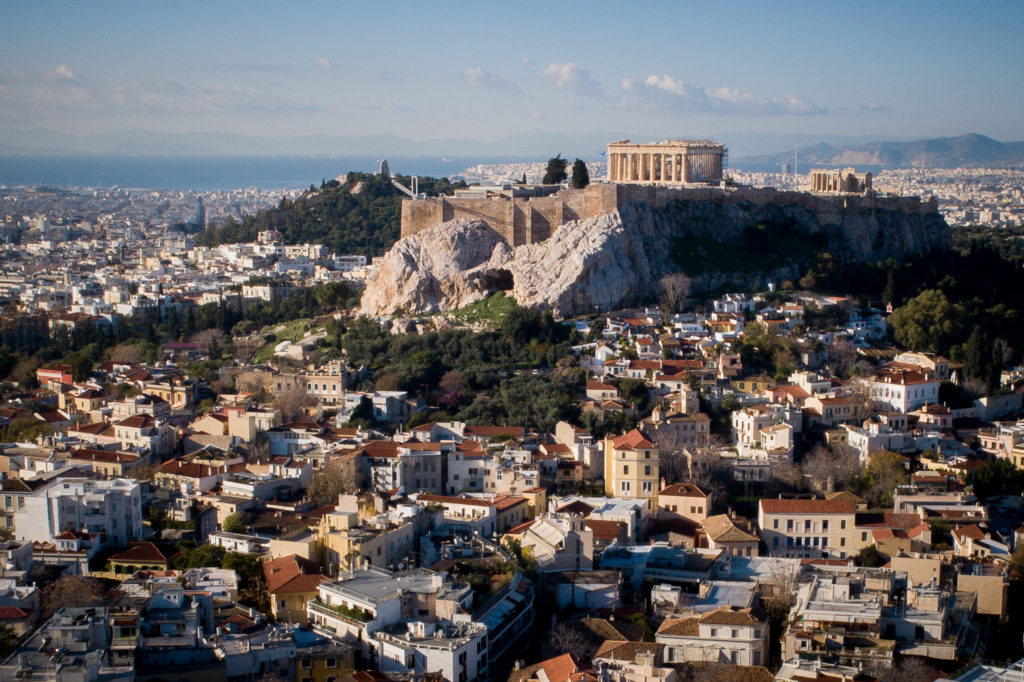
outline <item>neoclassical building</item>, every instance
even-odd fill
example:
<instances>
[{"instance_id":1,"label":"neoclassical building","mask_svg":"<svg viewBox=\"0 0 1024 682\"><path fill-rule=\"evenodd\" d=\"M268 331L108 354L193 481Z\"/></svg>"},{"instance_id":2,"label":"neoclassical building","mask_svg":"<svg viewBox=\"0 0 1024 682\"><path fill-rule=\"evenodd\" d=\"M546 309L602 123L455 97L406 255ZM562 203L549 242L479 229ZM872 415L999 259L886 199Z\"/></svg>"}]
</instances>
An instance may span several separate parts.
<instances>
[{"instance_id":1,"label":"neoclassical building","mask_svg":"<svg viewBox=\"0 0 1024 682\"><path fill-rule=\"evenodd\" d=\"M728 153L725 144L702 140L674 140L645 144L635 144L627 140L608 143L607 152L608 171L607 176L608 182L627 183L657 183L672 184L721 183Z\"/></svg>"}]
</instances>

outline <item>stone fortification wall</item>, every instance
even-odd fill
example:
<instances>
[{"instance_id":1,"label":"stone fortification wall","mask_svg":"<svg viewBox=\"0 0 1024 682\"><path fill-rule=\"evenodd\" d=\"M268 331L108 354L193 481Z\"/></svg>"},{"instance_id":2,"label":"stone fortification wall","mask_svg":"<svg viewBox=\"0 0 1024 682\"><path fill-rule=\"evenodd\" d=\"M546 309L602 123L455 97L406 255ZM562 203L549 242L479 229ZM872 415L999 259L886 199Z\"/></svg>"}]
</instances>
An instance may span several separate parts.
<instances>
[{"instance_id":1,"label":"stone fortification wall","mask_svg":"<svg viewBox=\"0 0 1024 682\"><path fill-rule=\"evenodd\" d=\"M537 243L547 240L559 226L571 221L582 220L617 211L627 204L644 204L657 209L675 201L698 202L727 207L778 205L802 209L815 215L819 225L841 225L848 215L878 211L920 215L937 213L935 199L923 203L918 197L885 197L874 194L823 196L804 192L780 191L773 188L733 188L699 187L685 188L635 184L595 183L582 190L565 189L546 197L511 197L498 195L482 198L462 198L446 197L403 200L401 214L401 236L406 237L455 219L479 220L498 233L511 246Z\"/></svg>"},{"instance_id":2,"label":"stone fortification wall","mask_svg":"<svg viewBox=\"0 0 1024 682\"><path fill-rule=\"evenodd\" d=\"M510 197L497 195L481 198L432 197L425 199L403 199L401 214L401 236L406 237L449 221L458 219L479 220L500 234L512 246L546 241L561 224L575 220L583 220L600 214L614 212L618 208L616 189L617 185L601 183L592 185L582 190L566 189L545 197Z\"/></svg>"}]
</instances>

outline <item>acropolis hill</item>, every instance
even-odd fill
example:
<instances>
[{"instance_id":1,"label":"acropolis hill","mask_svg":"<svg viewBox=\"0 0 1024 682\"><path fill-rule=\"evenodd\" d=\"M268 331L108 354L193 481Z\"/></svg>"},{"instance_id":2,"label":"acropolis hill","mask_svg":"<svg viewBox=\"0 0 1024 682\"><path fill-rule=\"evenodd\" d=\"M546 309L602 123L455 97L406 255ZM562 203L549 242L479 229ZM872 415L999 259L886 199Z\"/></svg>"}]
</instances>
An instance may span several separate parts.
<instances>
[{"instance_id":1,"label":"acropolis hill","mask_svg":"<svg viewBox=\"0 0 1024 682\"><path fill-rule=\"evenodd\" d=\"M474 187L457 191L454 197L421 197L403 200L401 217L401 236L406 237L442 223L461 218L480 220L496 231L512 246L543 242L559 225L617 211L630 202L659 207L674 201L696 201L729 204L795 204L821 215L821 224L838 224L843 211L883 210L910 213L935 212L934 203L910 199L879 196L870 191L870 174L858 178L849 171L811 171L812 187L817 190L832 190L836 188L867 189L859 192L818 191L814 194L724 186L723 175L728 153L724 144L703 140L673 140L657 143L637 144L622 140L607 145L608 177L581 190L563 188L557 185L514 185Z\"/></svg>"},{"instance_id":2,"label":"acropolis hill","mask_svg":"<svg viewBox=\"0 0 1024 682\"><path fill-rule=\"evenodd\" d=\"M829 191L802 192L730 186L723 181L725 146L703 141L676 141L639 146L622 140L608 145L608 179L580 189L546 186L471 187L451 197L412 198L403 201L401 236L363 293L362 312L372 315L440 312L459 308L503 289L523 305L536 305L566 316L644 302L655 296L659 277L680 270L693 278L695 289L750 285L765 279L797 280L817 256L826 251L841 262L869 262L949 247L950 231L933 200L880 195L871 189L870 174L825 170L811 172L817 186Z\"/></svg>"},{"instance_id":3,"label":"acropolis hill","mask_svg":"<svg viewBox=\"0 0 1024 682\"><path fill-rule=\"evenodd\" d=\"M918 197L890 197L873 194L829 194L779 191L771 188L689 186L685 187L636 183L596 182L582 189L562 188L555 186L515 186L458 190L454 197L431 197L403 200L401 215L401 238L456 219L479 220L500 234L510 246L544 242L560 225L618 211L629 202L662 208L672 202L697 202L748 209L755 207L785 206L798 207L815 215L820 225L840 225L845 215L877 211L914 215L938 214L934 200L922 202Z\"/></svg>"}]
</instances>

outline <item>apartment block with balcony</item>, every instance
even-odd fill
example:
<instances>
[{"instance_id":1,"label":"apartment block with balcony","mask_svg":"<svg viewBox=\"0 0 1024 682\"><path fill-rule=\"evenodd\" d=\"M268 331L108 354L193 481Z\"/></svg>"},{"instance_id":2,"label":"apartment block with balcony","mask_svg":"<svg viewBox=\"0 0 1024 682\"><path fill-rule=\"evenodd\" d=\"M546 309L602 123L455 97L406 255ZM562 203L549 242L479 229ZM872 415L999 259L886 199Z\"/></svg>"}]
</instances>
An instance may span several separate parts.
<instances>
[{"instance_id":1,"label":"apartment block with balcony","mask_svg":"<svg viewBox=\"0 0 1024 682\"><path fill-rule=\"evenodd\" d=\"M763 499L759 501L758 523L770 556L798 558L845 558L860 548L854 543L854 531L856 512L856 503L850 500L792 499Z\"/></svg>"}]
</instances>

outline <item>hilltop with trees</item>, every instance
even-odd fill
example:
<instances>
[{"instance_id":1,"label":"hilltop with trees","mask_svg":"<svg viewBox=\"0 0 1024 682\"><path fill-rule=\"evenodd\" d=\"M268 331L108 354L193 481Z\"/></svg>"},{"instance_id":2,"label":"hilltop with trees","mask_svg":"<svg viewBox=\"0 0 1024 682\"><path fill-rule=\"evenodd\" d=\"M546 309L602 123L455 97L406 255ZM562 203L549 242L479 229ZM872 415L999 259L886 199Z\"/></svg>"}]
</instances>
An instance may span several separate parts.
<instances>
[{"instance_id":1,"label":"hilltop with trees","mask_svg":"<svg viewBox=\"0 0 1024 682\"><path fill-rule=\"evenodd\" d=\"M381 256L399 237L402 192L392 184L390 178L378 174L348 173L344 182L333 180L323 182L319 188L313 186L294 201L283 198L277 207L244 217L240 222L229 216L221 226L210 224L196 241L203 246L255 241L258 233L265 230L279 230L287 244L304 243L324 244L337 253ZM420 192L431 194L448 194L466 184L461 182L452 183L446 178L437 179L424 177L418 179ZM392 176L407 187L411 179L405 176Z\"/></svg>"}]
</instances>

